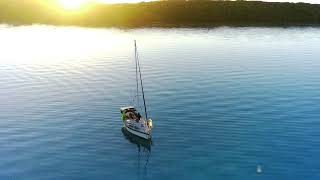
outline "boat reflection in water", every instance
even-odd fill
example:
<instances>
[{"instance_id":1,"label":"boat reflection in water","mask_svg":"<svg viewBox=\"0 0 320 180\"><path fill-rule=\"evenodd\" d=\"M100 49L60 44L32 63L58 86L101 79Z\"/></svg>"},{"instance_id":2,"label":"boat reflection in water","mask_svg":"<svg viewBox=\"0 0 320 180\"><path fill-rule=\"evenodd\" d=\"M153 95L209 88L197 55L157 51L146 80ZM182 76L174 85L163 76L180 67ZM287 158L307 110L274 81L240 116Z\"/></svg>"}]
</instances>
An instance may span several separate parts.
<instances>
[{"instance_id":1,"label":"boat reflection in water","mask_svg":"<svg viewBox=\"0 0 320 180\"><path fill-rule=\"evenodd\" d=\"M126 139L128 140L132 143L137 145L139 152L140 152L142 148L142 151L146 151L150 154L151 154L151 150L152 142L151 140L147 140L134 135L127 131L125 127L122 127L122 132Z\"/></svg>"},{"instance_id":2,"label":"boat reflection in water","mask_svg":"<svg viewBox=\"0 0 320 180\"><path fill-rule=\"evenodd\" d=\"M125 127L124 127L121 129L124 136L130 143L137 145L138 151L138 169L139 169L138 173L138 177L141 177L143 180L147 175L147 168L149 161L149 160L151 153L152 140L147 140L134 135L127 131ZM143 167L141 166L142 164L143 166ZM143 177L140 176L142 175Z\"/></svg>"}]
</instances>

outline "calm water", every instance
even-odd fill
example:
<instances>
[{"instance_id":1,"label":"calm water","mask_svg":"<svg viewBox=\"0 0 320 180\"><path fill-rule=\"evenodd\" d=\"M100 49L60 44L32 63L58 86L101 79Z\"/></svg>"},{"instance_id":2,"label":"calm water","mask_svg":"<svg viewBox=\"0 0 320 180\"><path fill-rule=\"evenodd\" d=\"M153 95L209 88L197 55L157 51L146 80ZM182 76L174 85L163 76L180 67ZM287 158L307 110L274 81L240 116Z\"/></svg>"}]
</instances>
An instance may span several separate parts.
<instances>
[{"instance_id":1,"label":"calm water","mask_svg":"<svg viewBox=\"0 0 320 180\"><path fill-rule=\"evenodd\" d=\"M11 27L0 25L0 145L0 179L137 179L266 179L320 179L320 50L320 28L227 28L205 29L147 29L129 30L42 26ZM122 123L120 119L119 107L128 104L134 87L133 39L137 39L140 54L149 114L154 121L153 142L150 147L121 131ZM257 166L261 167L261 173L257 173Z\"/></svg>"}]
</instances>

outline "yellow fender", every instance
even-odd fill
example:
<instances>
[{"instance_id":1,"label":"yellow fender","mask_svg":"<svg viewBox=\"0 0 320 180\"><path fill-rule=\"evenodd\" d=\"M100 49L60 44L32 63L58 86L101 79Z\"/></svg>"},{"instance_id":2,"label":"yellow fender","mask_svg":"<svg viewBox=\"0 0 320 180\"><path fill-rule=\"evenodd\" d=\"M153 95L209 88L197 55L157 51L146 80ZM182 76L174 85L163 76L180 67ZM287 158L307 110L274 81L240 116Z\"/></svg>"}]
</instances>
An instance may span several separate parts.
<instances>
[{"instance_id":1,"label":"yellow fender","mask_svg":"<svg viewBox=\"0 0 320 180\"><path fill-rule=\"evenodd\" d=\"M148 126L152 128L153 125L152 120L153 119L148 119L147 124L148 122Z\"/></svg>"}]
</instances>

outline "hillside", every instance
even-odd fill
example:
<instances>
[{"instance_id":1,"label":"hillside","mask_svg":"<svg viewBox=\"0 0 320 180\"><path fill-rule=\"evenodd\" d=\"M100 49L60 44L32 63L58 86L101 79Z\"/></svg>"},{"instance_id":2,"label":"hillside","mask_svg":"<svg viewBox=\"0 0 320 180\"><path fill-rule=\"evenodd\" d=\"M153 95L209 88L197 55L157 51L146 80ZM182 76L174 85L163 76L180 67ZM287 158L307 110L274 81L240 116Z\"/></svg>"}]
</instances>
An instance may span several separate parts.
<instances>
[{"instance_id":1,"label":"hillside","mask_svg":"<svg viewBox=\"0 0 320 180\"><path fill-rule=\"evenodd\" d=\"M195 27L202 27L226 25L237 26L281 26L320 25L320 5L315 5L304 3L284 3L249 1L175 1L169 1L149 2L134 4L90 4L84 9L74 12L68 12L60 8L43 3L41 0L2 0L0 3L0 22L3 23L19 25L22 24L36 24L69 25L98 27Z\"/></svg>"}]
</instances>

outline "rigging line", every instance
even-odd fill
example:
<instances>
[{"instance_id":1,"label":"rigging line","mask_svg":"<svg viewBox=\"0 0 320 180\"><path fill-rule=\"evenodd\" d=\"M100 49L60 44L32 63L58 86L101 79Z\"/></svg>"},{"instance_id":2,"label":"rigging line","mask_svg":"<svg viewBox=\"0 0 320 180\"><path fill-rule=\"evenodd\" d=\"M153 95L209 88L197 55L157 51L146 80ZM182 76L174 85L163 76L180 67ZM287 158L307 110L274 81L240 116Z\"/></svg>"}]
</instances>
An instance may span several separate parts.
<instances>
[{"instance_id":1,"label":"rigging line","mask_svg":"<svg viewBox=\"0 0 320 180\"><path fill-rule=\"evenodd\" d=\"M147 113L146 102L145 98L143 85L142 80L141 70L140 63L138 56L137 57L137 63L139 71L140 77L140 83L142 91L143 100L144 104L144 108L145 112L146 120L148 119ZM135 46L136 48L136 45Z\"/></svg>"},{"instance_id":2,"label":"rigging line","mask_svg":"<svg viewBox=\"0 0 320 180\"><path fill-rule=\"evenodd\" d=\"M129 103L130 101L132 105L134 102L132 89L130 92L129 99Z\"/></svg>"},{"instance_id":3,"label":"rigging line","mask_svg":"<svg viewBox=\"0 0 320 180\"><path fill-rule=\"evenodd\" d=\"M137 49L136 40L134 40L135 52L135 58L136 72L136 84L137 98L137 107L141 106L139 104L139 90L138 75L138 64L137 62L138 58Z\"/></svg>"}]
</instances>

